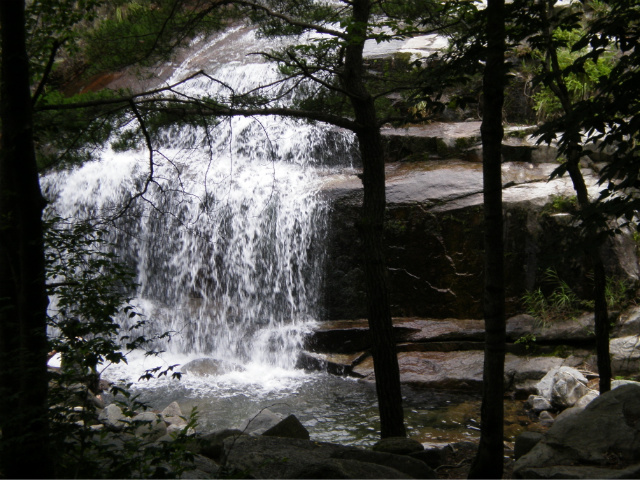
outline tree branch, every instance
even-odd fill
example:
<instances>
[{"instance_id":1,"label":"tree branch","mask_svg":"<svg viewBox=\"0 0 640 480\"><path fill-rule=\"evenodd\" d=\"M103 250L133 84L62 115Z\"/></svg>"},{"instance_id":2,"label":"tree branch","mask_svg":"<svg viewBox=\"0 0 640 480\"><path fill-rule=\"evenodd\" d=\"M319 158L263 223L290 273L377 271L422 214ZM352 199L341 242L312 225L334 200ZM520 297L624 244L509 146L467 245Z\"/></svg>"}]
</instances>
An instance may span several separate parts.
<instances>
[{"instance_id":1,"label":"tree branch","mask_svg":"<svg viewBox=\"0 0 640 480\"><path fill-rule=\"evenodd\" d=\"M64 42L64 40L55 39L53 42L52 49L51 51L41 79L32 97L32 106L35 106L41 95L44 89L44 87L47 81L54 64L57 52Z\"/></svg>"}]
</instances>

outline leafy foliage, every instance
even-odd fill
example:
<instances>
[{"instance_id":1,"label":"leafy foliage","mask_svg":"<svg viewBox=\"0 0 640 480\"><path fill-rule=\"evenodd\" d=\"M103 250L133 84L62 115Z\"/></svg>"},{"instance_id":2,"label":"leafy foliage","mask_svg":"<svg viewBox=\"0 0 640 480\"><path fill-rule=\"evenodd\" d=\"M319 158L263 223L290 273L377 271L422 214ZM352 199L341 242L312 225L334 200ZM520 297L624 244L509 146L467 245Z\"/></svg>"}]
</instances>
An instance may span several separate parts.
<instances>
[{"instance_id":1,"label":"leafy foliage","mask_svg":"<svg viewBox=\"0 0 640 480\"><path fill-rule=\"evenodd\" d=\"M89 223L68 223L59 218L52 218L47 224L46 236L48 285L53 299L49 317L51 351L62 355L61 368L52 374L49 397L53 447L59 476L67 478L134 478L139 477L174 478L192 466L192 455L184 448L196 423L196 411L192 412L185 426L172 442L156 443L150 432L140 435L141 422L132 418L147 407L128 391L129 386L115 386L111 389L128 420L120 431L98 427L98 415L101 402L95 395L100 389L98 368L106 364L126 362L125 351L145 347L151 340L137 333L145 322L127 300L134 287L132 272L109 251L104 232ZM124 332L117 320L120 315L140 319ZM169 374L174 367L168 369L148 371L144 378ZM173 377L180 377L179 372L172 372Z\"/></svg>"}]
</instances>

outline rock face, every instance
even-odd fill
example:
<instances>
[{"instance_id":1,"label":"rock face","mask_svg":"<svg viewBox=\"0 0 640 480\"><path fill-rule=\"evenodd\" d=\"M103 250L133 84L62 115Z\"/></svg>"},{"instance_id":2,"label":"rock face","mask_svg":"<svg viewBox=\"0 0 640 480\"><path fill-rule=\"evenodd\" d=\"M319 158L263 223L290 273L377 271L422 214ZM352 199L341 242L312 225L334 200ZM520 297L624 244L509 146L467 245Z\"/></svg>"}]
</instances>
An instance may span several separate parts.
<instances>
[{"instance_id":1,"label":"rock face","mask_svg":"<svg viewBox=\"0 0 640 480\"><path fill-rule=\"evenodd\" d=\"M571 415L559 416L542 440L516 462L514 473L515 478L635 478L640 472L640 386L627 383L596 398L583 410Z\"/></svg>"},{"instance_id":2,"label":"rock face","mask_svg":"<svg viewBox=\"0 0 640 480\"><path fill-rule=\"evenodd\" d=\"M458 318L481 318L483 243L482 220L482 178L480 164L456 160L394 163L387 167L387 207L385 234L392 314L399 317ZM556 212L547 205L553 195L574 196L571 183L565 178L546 181L554 166L550 164L505 163L503 167L504 189L507 306L508 314L519 313L521 295L536 284L536 275L552 266L561 278L582 294L589 291L582 250L576 243L578 232L570 214ZM351 319L365 317L363 274L360 267L360 247L357 224L363 190L356 176L328 183L325 191L333 206L330 219L325 292L326 315L328 319ZM609 274L636 281L640 277L632 239L619 235L608 246L605 260ZM587 182L593 187L595 177L587 175Z\"/></svg>"}]
</instances>

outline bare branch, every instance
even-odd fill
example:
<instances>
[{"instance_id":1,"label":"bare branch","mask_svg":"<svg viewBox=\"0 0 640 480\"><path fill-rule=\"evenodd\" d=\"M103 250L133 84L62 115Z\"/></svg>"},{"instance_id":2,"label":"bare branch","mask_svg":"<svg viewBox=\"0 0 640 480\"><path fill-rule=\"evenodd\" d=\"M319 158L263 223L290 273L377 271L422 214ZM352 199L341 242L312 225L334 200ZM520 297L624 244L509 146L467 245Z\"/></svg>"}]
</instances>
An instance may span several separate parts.
<instances>
[{"instance_id":1,"label":"bare branch","mask_svg":"<svg viewBox=\"0 0 640 480\"><path fill-rule=\"evenodd\" d=\"M346 40L348 39L346 33L328 28L321 25L302 21L285 14L276 11L264 5L250 1L242 0L234 0L233 3L261 10L270 16L284 21L290 25L299 27L314 31L322 34L326 34Z\"/></svg>"},{"instance_id":2,"label":"bare branch","mask_svg":"<svg viewBox=\"0 0 640 480\"><path fill-rule=\"evenodd\" d=\"M64 40L55 39L53 42L51 51L41 79L33 95L32 100L32 107L36 104L42 94L45 85L53 67L57 53L60 47L64 44Z\"/></svg>"}]
</instances>

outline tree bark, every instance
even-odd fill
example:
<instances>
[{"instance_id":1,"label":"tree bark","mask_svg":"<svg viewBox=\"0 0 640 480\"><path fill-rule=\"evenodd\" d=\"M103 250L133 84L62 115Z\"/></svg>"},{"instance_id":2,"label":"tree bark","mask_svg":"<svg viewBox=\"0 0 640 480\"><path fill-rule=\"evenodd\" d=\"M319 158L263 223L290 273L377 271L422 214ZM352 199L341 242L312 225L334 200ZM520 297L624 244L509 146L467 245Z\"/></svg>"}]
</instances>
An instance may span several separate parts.
<instances>
[{"instance_id":1,"label":"tree bark","mask_svg":"<svg viewBox=\"0 0 640 480\"><path fill-rule=\"evenodd\" d=\"M553 29L552 25L554 4L552 0L547 1L545 15L545 33L547 46L546 59L546 70L552 75L548 85L560 102L565 116L564 137L568 139L566 149L566 166L576 193L579 208L583 213L588 211L592 208L584 178L580 170L579 163L582 153L582 148L579 143L581 136L577 123L572 120L575 115L574 106L560 66L555 45L553 41ZM608 311L605 294L606 278L598 237L598 232L584 228L583 240L585 245L584 251L589 265L593 272L594 278L594 327L596 338L596 348L600 393L604 393L610 390L612 373L609 343L609 326ZM602 221L596 221L592 225L599 225ZM594 210L593 215L602 215ZM603 220L601 216L595 220Z\"/></svg>"},{"instance_id":2,"label":"tree bark","mask_svg":"<svg viewBox=\"0 0 640 480\"><path fill-rule=\"evenodd\" d=\"M53 478L49 454L47 391L48 387L47 358L46 316L48 298L45 289L45 271L43 237L41 217L45 203L40 190L33 140L29 69L25 40L24 0L1 0L0 5L0 23L2 50L0 105L1 136L0 163L0 426L2 433L0 460L0 475L10 478Z\"/></svg>"},{"instance_id":3,"label":"tree bark","mask_svg":"<svg viewBox=\"0 0 640 480\"><path fill-rule=\"evenodd\" d=\"M381 426L381 437L406 436L398 362L389 303L387 274L383 246L383 229L386 204L385 187L385 169L380 129L378 124L374 100L367 90L363 78L363 51L370 14L371 4L370 0L353 0L353 21L348 30L349 43L346 48L344 71L341 81L349 95L356 117L356 132L363 163L363 180L364 198L359 225L363 248L362 257L367 299L368 319L372 343L372 351Z\"/></svg>"},{"instance_id":4,"label":"tree bark","mask_svg":"<svg viewBox=\"0 0 640 480\"><path fill-rule=\"evenodd\" d=\"M506 328L504 302L504 265L501 154L501 148L503 136L502 113L504 98L505 72L504 56L505 48L504 0L489 0L487 8L487 56L483 82L484 104L481 132L483 149L484 229L485 266L484 279L484 299L483 306L485 326L485 347L483 377L483 392L481 412L481 436L478 451L469 473L469 478L501 478L503 473L504 371Z\"/></svg>"},{"instance_id":5,"label":"tree bark","mask_svg":"<svg viewBox=\"0 0 640 480\"><path fill-rule=\"evenodd\" d=\"M588 263L593 272L594 284L593 294L594 298L594 328L596 340L596 350L599 379L599 390L601 394L610 390L612 374L609 339L610 328L608 314L608 310L605 293L606 289L606 275L596 233L585 230L584 240L585 244L585 252ZM574 144L569 153L567 163L567 170L571 178L578 202L579 207L583 212L589 209L591 205L588 194L588 190L579 167L579 163L581 148Z\"/></svg>"}]
</instances>

